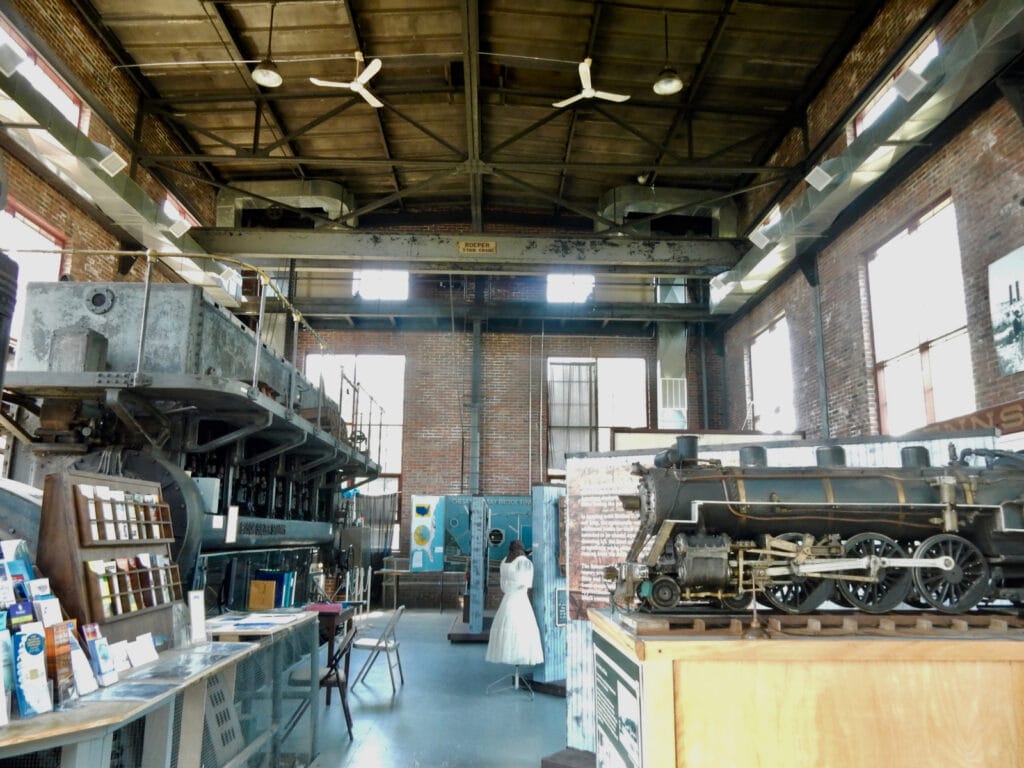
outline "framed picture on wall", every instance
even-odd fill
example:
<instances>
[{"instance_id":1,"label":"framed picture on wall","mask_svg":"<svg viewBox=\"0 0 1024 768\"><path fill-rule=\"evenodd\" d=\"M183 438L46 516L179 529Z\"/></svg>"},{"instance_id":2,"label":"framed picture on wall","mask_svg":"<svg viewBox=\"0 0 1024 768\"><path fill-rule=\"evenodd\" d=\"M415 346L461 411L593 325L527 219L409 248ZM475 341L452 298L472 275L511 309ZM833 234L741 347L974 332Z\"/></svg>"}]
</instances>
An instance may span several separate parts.
<instances>
[{"instance_id":1,"label":"framed picture on wall","mask_svg":"<svg viewBox=\"0 0 1024 768\"><path fill-rule=\"evenodd\" d=\"M1024 301L1022 301L1021 288L1024 281L1024 245L989 265L989 295L994 341L1001 374L1006 375L1024 370Z\"/></svg>"}]
</instances>

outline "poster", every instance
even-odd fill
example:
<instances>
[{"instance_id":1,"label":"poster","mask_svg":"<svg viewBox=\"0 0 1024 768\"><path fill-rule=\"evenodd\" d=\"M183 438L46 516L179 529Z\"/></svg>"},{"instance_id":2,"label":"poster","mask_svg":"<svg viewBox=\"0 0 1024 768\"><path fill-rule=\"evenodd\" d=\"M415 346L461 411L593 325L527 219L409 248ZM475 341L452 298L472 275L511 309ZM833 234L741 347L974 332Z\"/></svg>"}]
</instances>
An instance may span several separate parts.
<instances>
[{"instance_id":1,"label":"poster","mask_svg":"<svg viewBox=\"0 0 1024 768\"><path fill-rule=\"evenodd\" d=\"M637 664L595 632L593 638L595 661L595 712L597 737L596 762L597 768L640 768L642 761L640 730L641 717L639 693L640 689L640 670Z\"/></svg>"},{"instance_id":2,"label":"poster","mask_svg":"<svg viewBox=\"0 0 1024 768\"><path fill-rule=\"evenodd\" d=\"M991 317L995 346L1001 376L1024 370L1024 303L1021 296L1021 286L1024 281L1024 245L989 265L989 293Z\"/></svg>"}]
</instances>

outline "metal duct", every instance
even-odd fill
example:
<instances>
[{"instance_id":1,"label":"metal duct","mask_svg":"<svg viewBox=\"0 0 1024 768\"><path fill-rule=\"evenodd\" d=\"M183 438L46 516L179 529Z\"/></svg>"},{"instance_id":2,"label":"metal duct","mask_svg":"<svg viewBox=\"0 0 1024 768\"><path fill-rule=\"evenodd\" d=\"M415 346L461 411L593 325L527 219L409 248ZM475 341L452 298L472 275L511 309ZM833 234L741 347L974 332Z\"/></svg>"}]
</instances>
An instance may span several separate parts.
<instances>
[{"instance_id":1,"label":"metal duct","mask_svg":"<svg viewBox=\"0 0 1024 768\"><path fill-rule=\"evenodd\" d=\"M688 225L684 220L707 219L708 236L727 238L736 237L736 209L733 200L722 200L720 192L626 185L611 189L601 197L598 203L598 214L623 225L631 214L643 215L666 214L653 221L653 229L660 229L658 222L663 222L663 226L684 229ZM652 221L630 222L633 228L643 234L651 234ZM595 233L609 229L599 222L595 222ZM673 234L687 234L682 230Z\"/></svg>"},{"instance_id":2,"label":"metal duct","mask_svg":"<svg viewBox=\"0 0 1024 768\"><path fill-rule=\"evenodd\" d=\"M659 322L657 326L658 406L657 428L662 429L687 429L686 351L687 341L687 326L683 323Z\"/></svg>"},{"instance_id":3,"label":"metal duct","mask_svg":"<svg viewBox=\"0 0 1024 768\"><path fill-rule=\"evenodd\" d=\"M6 134L77 193L96 204L114 223L148 249L165 253L204 253L203 249L181 228L181 222L172 219L123 171L128 163L107 147L90 139L69 121L16 70L21 61L20 55L8 45L0 43L0 115ZM208 290L212 298L228 306L237 306L237 301L223 289L219 277L226 267L212 260L183 258L174 260L174 268L183 278Z\"/></svg>"},{"instance_id":4,"label":"metal duct","mask_svg":"<svg viewBox=\"0 0 1024 768\"><path fill-rule=\"evenodd\" d=\"M324 180L297 180L291 181L267 180L234 183L231 189L225 189L217 194L217 227L232 228L243 226L242 215L245 210L271 209L275 203L297 209L320 209L331 222L338 222L342 214L350 213L354 208L354 195L340 184ZM355 227L357 220L348 218L344 224Z\"/></svg>"},{"instance_id":5,"label":"metal duct","mask_svg":"<svg viewBox=\"0 0 1024 768\"><path fill-rule=\"evenodd\" d=\"M838 216L914 146L1024 50L1024 4L1017 0L989 0L922 73L926 84L908 100L899 98L837 158L821 163L821 191L809 186L776 224L759 231L766 241L764 248L751 248L734 268L714 277L710 283L712 312L722 314L735 312L756 295L774 276L824 234Z\"/></svg>"}]
</instances>

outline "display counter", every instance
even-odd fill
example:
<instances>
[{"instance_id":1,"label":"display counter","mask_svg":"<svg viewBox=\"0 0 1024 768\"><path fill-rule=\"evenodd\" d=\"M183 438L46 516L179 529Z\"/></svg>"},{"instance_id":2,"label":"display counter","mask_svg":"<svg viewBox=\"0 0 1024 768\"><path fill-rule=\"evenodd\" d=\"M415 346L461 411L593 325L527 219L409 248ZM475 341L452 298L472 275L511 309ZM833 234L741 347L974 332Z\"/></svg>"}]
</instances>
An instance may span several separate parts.
<instances>
[{"instance_id":1,"label":"display counter","mask_svg":"<svg viewBox=\"0 0 1024 768\"><path fill-rule=\"evenodd\" d=\"M926 636L841 634L814 636L776 634L769 639L744 639L742 634L647 632L605 610L587 612L593 627L597 764L638 768L719 768L723 766L809 768L832 768L1020 765L1024 754L1024 636L1018 630L932 632Z\"/></svg>"}]
</instances>

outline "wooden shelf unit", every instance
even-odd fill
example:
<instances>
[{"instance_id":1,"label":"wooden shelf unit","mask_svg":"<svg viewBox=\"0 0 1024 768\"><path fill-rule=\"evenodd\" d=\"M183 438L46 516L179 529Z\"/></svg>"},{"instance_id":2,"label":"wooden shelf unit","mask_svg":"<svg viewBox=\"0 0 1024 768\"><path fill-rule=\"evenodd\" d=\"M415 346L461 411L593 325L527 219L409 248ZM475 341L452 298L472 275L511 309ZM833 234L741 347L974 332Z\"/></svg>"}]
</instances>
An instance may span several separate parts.
<instances>
[{"instance_id":1,"label":"wooden shelf unit","mask_svg":"<svg viewBox=\"0 0 1024 768\"><path fill-rule=\"evenodd\" d=\"M183 598L184 591L177 565L172 562L170 546L174 541L169 507L162 499L158 483L69 470L48 475L45 480L37 563L68 614L83 624L93 622L103 625L103 632L112 642L133 639L143 632L152 631L155 639L173 643L172 605Z\"/></svg>"}]
</instances>

